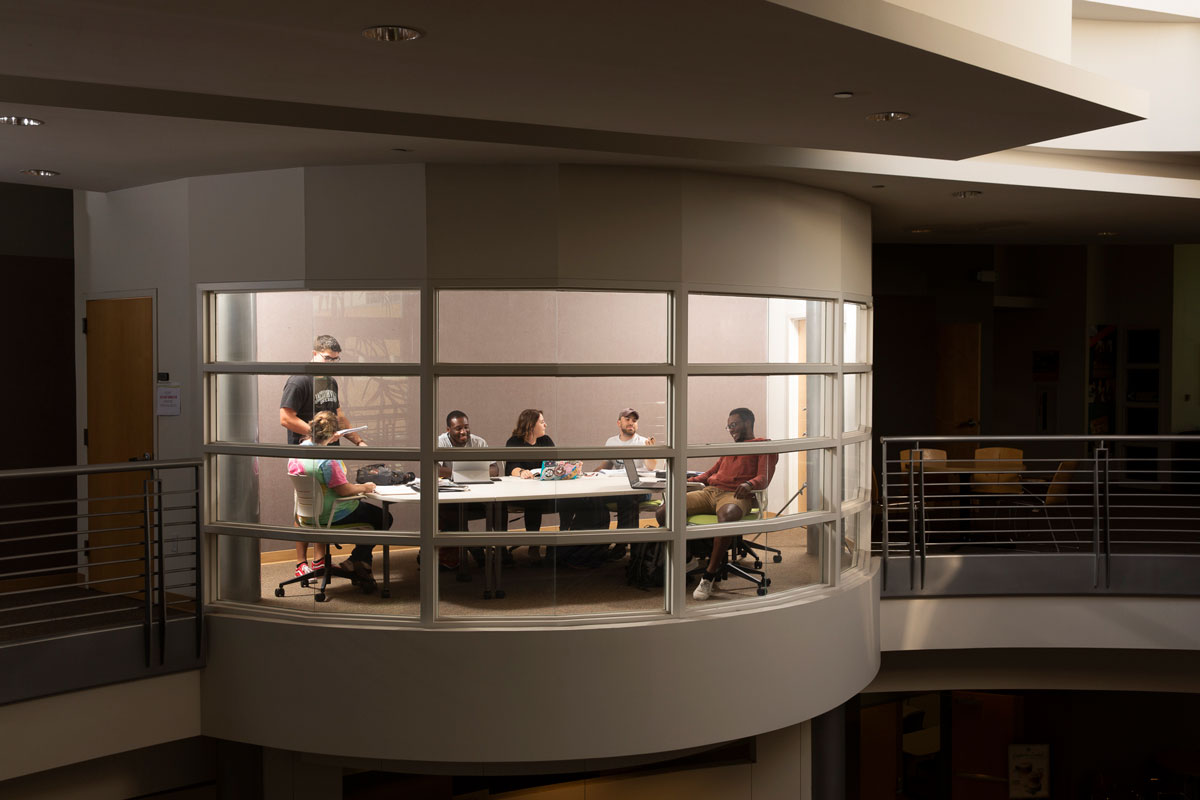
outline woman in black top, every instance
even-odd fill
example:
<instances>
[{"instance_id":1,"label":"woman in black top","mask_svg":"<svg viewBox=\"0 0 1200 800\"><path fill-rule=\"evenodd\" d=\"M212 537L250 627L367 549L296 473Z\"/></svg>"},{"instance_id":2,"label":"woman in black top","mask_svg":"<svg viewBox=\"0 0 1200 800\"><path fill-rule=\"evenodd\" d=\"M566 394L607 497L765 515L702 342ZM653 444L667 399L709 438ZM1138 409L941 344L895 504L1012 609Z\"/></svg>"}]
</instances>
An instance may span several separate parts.
<instances>
[{"instance_id":1,"label":"woman in black top","mask_svg":"<svg viewBox=\"0 0 1200 800\"><path fill-rule=\"evenodd\" d=\"M555 447L553 440L546 433L547 427L543 413L538 409L525 409L520 414L511 437L506 442L505 447ZM523 501L526 531L535 532L540 530L544 512L554 510L551 501ZM535 478L531 471L541 467L542 459L529 461L508 461L506 468L510 476L526 479ZM530 561L535 563L541 560L540 547L532 544L529 548Z\"/></svg>"}]
</instances>

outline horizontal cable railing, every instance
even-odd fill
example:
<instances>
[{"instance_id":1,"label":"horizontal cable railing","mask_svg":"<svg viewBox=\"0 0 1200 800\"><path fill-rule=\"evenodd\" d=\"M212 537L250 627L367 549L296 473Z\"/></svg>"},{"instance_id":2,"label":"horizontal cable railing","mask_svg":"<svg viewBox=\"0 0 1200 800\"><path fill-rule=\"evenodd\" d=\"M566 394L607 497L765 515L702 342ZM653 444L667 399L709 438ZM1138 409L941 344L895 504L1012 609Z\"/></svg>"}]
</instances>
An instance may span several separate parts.
<instances>
[{"instance_id":1,"label":"horizontal cable railing","mask_svg":"<svg viewBox=\"0 0 1200 800\"><path fill-rule=\"evenodd\" d=\"M118 629L141 628L141 660L145 667L168 667L169 652L183 651L192 662L202 656L202 611L199 524L200 460L175 460L0 471L0 532L0 648ZM174 621L189 621L186 648L168 640Z\"/></svg>"},{"instance_id":2,"label":"horizontal cable railing","mask_svg":"<svg viewBox=\"0 0 1200 800\"><path fill-rule=\"evenodd\" d=\"M1187 577L1200 565L1200 438L1188 436L1080 436L980 437L882 437L873 551L883 562L884 593L954 594L1111 592L1145 594L1200 594L1200 586Z\"/></svg>"}]
</instances>

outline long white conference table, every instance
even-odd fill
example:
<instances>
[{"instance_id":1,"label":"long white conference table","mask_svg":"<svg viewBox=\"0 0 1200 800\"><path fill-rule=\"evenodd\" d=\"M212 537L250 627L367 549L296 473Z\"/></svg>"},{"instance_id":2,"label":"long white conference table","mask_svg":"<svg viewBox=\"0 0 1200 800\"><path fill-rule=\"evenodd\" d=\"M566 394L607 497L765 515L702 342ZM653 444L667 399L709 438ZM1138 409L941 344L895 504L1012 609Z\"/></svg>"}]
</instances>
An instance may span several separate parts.
<instances>
[{"instance_id":1,"label":"long white conference table","mask_svg":"<svg viewBox=\"0 0 1200 800\"><path fill-rule=\"evenodd\" d=\"M485 484L462 484L461 490L439 490L437 502L448 504L481 503L487 507L486 525L488 530L497 531L507 530L507 504L526 501L576 499L591 497L612 497L622 495L644 495L653 490L632 487L627 476L621 475L585 475L573 480L559 481L546 481L505 476ZM496 546L485 547L485 581L484 598L502 598L506 595L501 585L501 560ZM419 503L421 493L409 486L385 486L365 496L384 505L395 503ZM384 585L381 591L381 597L389 597L389 547L384 545ZM460 559L459 580L469 580L468 560L465 555Z\"/></svg>"}]
</instances>

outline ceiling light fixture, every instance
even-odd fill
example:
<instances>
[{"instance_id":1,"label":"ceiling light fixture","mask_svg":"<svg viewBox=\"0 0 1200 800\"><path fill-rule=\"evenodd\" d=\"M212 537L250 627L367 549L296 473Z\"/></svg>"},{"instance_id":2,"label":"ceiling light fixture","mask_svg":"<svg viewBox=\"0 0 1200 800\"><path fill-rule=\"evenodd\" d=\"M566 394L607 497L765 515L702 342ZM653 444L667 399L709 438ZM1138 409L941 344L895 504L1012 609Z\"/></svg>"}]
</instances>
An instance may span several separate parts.
<instances>
[{"instance_id":1,"label":"ceiling light fixture","mask_svg":"<svg viewBox=\"0 0 1200 800\"><path fill-rule=\"evenodd\" d=\"M920 227L916 228L912 228L910 232L914 234L925 234L932 233L933 229L929 227Z\"/></svg>"},{"instance_id":2,"label":"ceiling light fixture","mask_svg":"<svg viewBox=\"0 0 1200 800\"><path fill-rule=\"evenodd\" d=\"M387 42L410 41L420 38L425 34L420 29L398 25L377 25L364 28L361 33L363 37L374 41Z\"/></svg>"},{"instance_id":3,"label":"ceiling light fixture","mask_svg":"<svg viewBox=\"0 0 1200 800\"><path fill-rule=\"evenodd\" d=\"M865 117L868 121L877 122L896 122L908 119L912 116L909 112L899 111L887 111L869 114Z\"/></svg>"},{"instance_id":4,"label":"ceiling light fixture","mask_svg":"<svg viewBox=\"0 0 1200 800\"><path fill-rule=\"evenodd\" d=\"M0 124L19 126L39 126L43 124L43 121L38 119L15 115L4 115L0 117Z\"/></svg>"},{"instance_id":5,"label":"ceiling light fixture","mask_svg":"<svg viewBox=\"0 0 1200 800\"><path fill-rule=\"evenodd\" d=\"M20 174L41 177L52 177L57 176L61 173L57 171L45 169L38 169L34 168L32 169L26 169L20 170Z\"/></svg>"},{"instance_id":6,"label":"ceiling light fixture","mask_svg":"<svg viewBox=\"0 0 1200 800\"><path fill-rule=\"evenodd\" d=\"M1106 237L1110 237L1118 235L1115 231L1101 231L1096 234L1099 236Z\"/></svg>"},{"instance_id":7,"label":"ceiling light fixture","mask_svg":"<svg viewBox=\"0 0 1200 800\"><path fill-rule=\"evenodd\" d=\"M952 197L959 199L972 199L980 196L984 193L979 190L962 190L958 191L952 192Z\"/></svg>"},{"instance_id":8,"label":"ceiling light fixture","mask_svg":"<svg viewBox=\"0 0 1200 800\"><path fill-rule=\"evenodd\" d=\"M850 99L854 97L854 93L849 91L839 91L832 94L833 98L838 99Z\"/></svg>"}]
</instances>

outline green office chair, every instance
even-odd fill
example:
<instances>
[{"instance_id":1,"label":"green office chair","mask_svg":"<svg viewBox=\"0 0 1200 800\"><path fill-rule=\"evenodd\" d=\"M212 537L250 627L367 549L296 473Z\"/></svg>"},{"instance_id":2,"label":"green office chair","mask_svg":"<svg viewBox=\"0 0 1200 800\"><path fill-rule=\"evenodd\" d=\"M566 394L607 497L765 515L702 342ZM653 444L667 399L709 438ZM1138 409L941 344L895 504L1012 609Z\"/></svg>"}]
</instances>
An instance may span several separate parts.
<instances>
[{"instance_id":1,"label":"green office chair","mask_svg":"<svg viewBox=\"0 0 1200 800\"><path fill-rule=\"evenodd\" d=\"M766 577L759 551L773 553L772 561L779 564L782 560L781 551L755 541L748 541L742 536L733 536L730 546L731 555L719 568L715 578L718 582L724 580L732 574L755 585L757 595L765 596L772 580ZM742 517L742 521L756 520L762 516L765 505L765 488L753 492L755 500L749 513ZM687 525L703 525L714 524L719 521L716 514L694 514L687 517ZM773 477L778 460L777 455L771 454L768 464L767 473L768 486ZM702 564L686 572L688 578L707 571L707 565L702 558ZM753 568L736 563L744 554L755 558ZM785 504L784 508L803 491L807 483Z\"/></svg>"}]
</instances>

